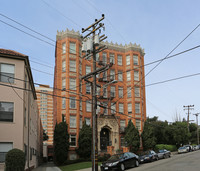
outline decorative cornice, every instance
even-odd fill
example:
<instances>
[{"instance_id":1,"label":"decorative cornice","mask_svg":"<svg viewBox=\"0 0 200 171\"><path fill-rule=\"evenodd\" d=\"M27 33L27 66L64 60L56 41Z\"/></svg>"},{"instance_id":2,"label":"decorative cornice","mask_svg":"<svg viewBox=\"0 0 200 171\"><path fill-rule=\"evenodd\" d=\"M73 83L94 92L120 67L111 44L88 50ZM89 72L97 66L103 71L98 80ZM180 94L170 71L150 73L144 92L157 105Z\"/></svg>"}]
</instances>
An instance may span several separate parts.
<instances>
[{"instance_id":1,"label":"decorative cornice","mask_svg":"<svg viewBox=\"0 0 200 171\"><path fill-rule=\"evenodd\" d=\"M75 38L81 40L81 35L79 31L76 32L72 29L73 30L69 30L68 27L65 31L61 30L63 31L58 31L57 29L57 34L56 39L58 40L62 40L64 38L68 37Z\"/></svg>"},{"instance_id":2,"label":"decorative cornice","mask_svg":"<svg viewBox=\"0 0 200 171\"><path fill-rule=\"evenodd\" d=\"M143 47L142 49L139 43L138 46L135 42L134 44L130 42L129 44L121 45L123 44L114 43L111 41L112 42L104 41L106 42L101 42L102 45L105 45L109 48L107 49L113 50L111 49L122 52L136 51L140 52L143 57L145 54ZM69 30L68 27L65 31L61 30L63 31L57 31L57 37L56 35L57 40L61 40L68 37L77 39L82 42L81 37L82 36L79 31L77 31L77 32L72 29L73 30Z\"/></svg>"}]
</instances>

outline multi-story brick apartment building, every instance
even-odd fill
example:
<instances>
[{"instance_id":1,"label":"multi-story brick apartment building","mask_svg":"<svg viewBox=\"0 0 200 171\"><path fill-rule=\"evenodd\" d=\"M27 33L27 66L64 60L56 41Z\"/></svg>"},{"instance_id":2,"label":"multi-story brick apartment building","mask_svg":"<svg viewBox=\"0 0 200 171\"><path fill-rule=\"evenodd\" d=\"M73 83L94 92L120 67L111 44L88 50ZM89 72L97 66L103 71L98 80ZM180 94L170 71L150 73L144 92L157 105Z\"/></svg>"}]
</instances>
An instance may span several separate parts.
<instances>
[{"instance_id":1,"label":"multi-story brick apartment building","mask_svg":"<svg viewBox=\"0 0 200 171\"><path fill-rule=\"evenodd\" d=\"M48 140L43 142L48 145L53 145L53 95L53 89L48 85L40 85L39 87L35 87L37 96L37 102L39 110L39 114L41 118L42 125L44 130L47 134L48 136Z\"/></svg>"},{"instance_id":2,"label":"multi-story brick apartment building","mask_svg":"<svg viewBox=\"0 0 200 171\"><path fill-rule=\"evenodd\" d=\"M113 65L106 71L97 75L97 83L103 87L97 89L98 105L97 109L98 121L98 147L99 151L105 151L110 147L115 153L117 149L122 149L125 145L124 138L124 129L127 125L130 118L141 133L143 129L143 124L146 119L145 81L143 78L144 74L144 50L138 45L134 44L124 45L126 46L106 42L102 42L102 45L106 45L108 48L96 55L97 69L108 63L113 63ZM80 80L80 77L84 76L92 71L92 60L90 59L85 60L81 58L82 41L79 32L72 31L66 30L67 31L57 32L57 40L55 58L54 92L54 95L62 96L64 98L56 97L55 96L54 107L57 122L66 121L69 126L70 142L71 142L69 159L72 159L77 157L74 150L77 146L79 132L82 126L82 122L86 120L86 123L91 125L91 98L91 88L89 83ZM117 80L117 83L109 84L113 80ZM99 104L108 107L106 108L100 108Z\"/></svg>"},{"instance_id":3,"label":"multi-story brick apartment building","mask_svg":"<svg viewBox=\"0 0 200 171\"><path fill-rule=\"evenodd\" d=\"M29 170L38 166L41 153L42 149L42 130L41 121L39 116L37 103L36 100L36 94L30 66L28 56L22 54L11 50L0 49L0 170L4 170L4 166L6 153L10 150L14 148L18 148L25 152L26 162L25 169Z\"/></svg>"}]
</instances>

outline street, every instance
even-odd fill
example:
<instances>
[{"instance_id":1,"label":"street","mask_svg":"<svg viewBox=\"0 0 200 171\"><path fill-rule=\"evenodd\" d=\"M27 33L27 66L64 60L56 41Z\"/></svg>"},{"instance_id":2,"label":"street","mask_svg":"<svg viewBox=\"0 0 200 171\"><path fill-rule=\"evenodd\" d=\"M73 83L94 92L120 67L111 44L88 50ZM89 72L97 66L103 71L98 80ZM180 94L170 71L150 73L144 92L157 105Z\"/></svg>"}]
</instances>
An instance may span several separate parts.
<instances>
[{"instance_id":1,"label":"street","mask_svg":"<svg viewBox=\"0 0 200 171\"><path fill-rule=\"evenodd\" d=\"M132 168L127 170L130 171L142 171L146 170L151 171L199 171L200 169L200 152L198 149L198 151L182 154L173 155L171 158L164 159L156 161L151 163L142 164L137 168Z\"/></svg>"}]
</instances>

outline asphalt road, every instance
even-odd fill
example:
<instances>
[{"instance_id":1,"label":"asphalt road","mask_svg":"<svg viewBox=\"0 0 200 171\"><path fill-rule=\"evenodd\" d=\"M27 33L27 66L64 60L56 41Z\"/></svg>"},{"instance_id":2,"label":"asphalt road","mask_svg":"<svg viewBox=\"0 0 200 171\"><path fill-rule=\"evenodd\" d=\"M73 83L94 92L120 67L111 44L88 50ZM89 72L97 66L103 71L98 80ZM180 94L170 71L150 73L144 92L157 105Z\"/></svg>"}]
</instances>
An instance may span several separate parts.
<instances>
[{"instance_id":1,"label":"asphalt road","mask_svg":"<svg viewBox=\"0 0 200 171\"><path fill-rule=\"evenodd\" d=\"M200 171L200 150L192 152L189 152L189 153L173 155L171 158L163 159L150 163L141 164L139 167L135 168L128 169L127 171Z\"/></svg>"}]
</instances>

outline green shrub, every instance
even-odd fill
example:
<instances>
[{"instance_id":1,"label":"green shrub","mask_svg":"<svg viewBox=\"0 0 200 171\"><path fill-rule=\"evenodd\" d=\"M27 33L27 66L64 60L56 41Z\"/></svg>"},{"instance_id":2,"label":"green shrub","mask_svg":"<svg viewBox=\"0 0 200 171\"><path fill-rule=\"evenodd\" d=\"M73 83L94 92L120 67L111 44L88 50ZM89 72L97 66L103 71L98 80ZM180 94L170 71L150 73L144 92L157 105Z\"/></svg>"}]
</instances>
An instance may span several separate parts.
<instances>
[{"instance_id":1,"label":"green shrub","mask_svg":"<svg viewBox=\"0 0 200 171\"><path fill-rule=\"evenodd\" d=\"M161 149L165 149L172 152L175 151L177 151L177 147L174 145L161 144L157 144L155 147L155 151L157 151Z\"/></svg>"},{"instance_id":2,"label":"green shrub","mask_svg":"<svg viewBox=\"0 0 200 171\"><path fill-rule=\"evenodd\" d=\"M6 155L5 166L5 171L24 171L25 167L25 155L23 151L18 149L14 149L10 150Z\"/></svg>"}]
</instances>

